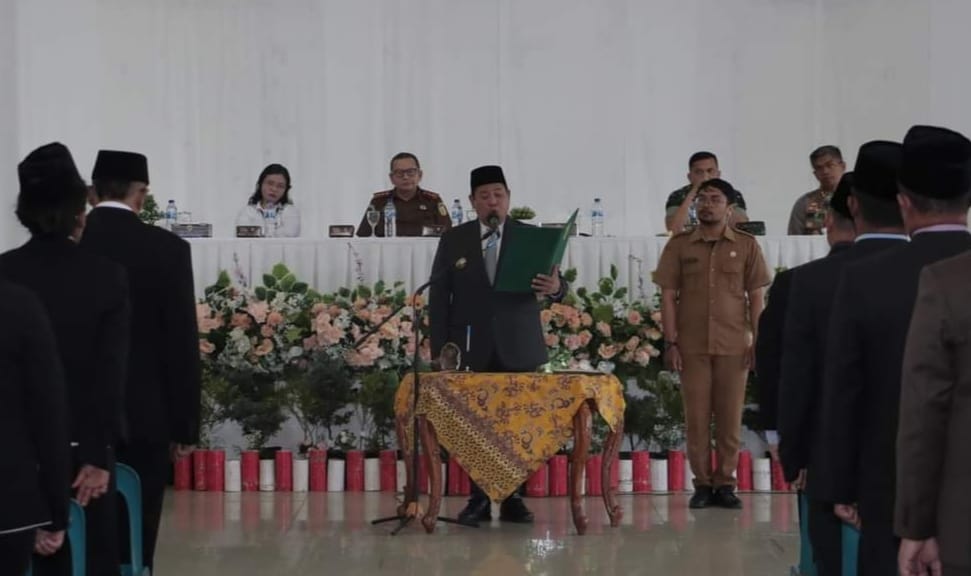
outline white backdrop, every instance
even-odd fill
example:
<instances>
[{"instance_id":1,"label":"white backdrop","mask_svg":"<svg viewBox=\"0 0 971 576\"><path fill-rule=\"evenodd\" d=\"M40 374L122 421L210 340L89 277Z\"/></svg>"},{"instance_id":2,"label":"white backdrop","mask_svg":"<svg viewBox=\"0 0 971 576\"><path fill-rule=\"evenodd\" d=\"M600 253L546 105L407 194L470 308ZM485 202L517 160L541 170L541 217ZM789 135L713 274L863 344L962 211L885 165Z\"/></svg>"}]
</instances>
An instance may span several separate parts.
<instances>
[{"instance_id":1,"label":"white backdrop","mask_svg":"<svg viewBox=\"0 0 971 576\"><path fill-rule=\"evenodd\" d=\"M426 186L450 199L467 196L468 169L495 161L505 166L516 204L531 204L545 221L563 218L574 207L588 208L594 195L605 198L608 232L620 235L653 234L663 229L662 205L668 192L683 183L689 154L707 148L720 155L724 175L746 193L752 217L768 221L770 233L783 233L793 199L813 186L807 155L817 144L838 143L852 162L859 143L872 138L901 138L907 125L918 122L942 123L971 134L971 75L966 73L971 38L963 29L971 19L971 2L961 0L294 0L1 0L0 21L0 248L10 247L23 236L11 213L17 187L14 163L35 146L57 138L70 146L86 176L99 147L137 149L149 155L153 190L161 202L171 197L198 219L215 223L217 236L229 234L235 212L251 192L261 167L279 161L292 169L294 198L304 213L304 235L321 235L329 223L356 223L371 192L385 187L388 158L402 149L414 152L424 161Z\"/></svg>"}]
</instances>

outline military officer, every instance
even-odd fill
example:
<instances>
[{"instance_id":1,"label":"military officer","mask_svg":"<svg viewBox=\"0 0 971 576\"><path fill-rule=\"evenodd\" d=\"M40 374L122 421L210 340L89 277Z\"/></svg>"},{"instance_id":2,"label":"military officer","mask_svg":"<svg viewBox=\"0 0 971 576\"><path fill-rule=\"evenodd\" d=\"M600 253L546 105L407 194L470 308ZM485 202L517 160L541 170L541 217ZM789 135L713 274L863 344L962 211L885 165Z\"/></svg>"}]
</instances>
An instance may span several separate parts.
<instances>
[{"instance_id":1,"label":"military officer","mask_svg":"<svg viewBox=\"0 0 971 576\"><path fill-rule=\"evenodd\" d=\"M438 194L420 188L422 173L417 157L411 153L403 152L392 157L389 176L394 188L390 190L375 193L369 203L381 215L373 230L367 220L367 210L357 230L357 236L385 236L384 208L389 199L393 199L396 212L396 236L422 236L424 227L439 226L444 227L443 231L452 227L448 209Z\"/></svg>"}]
</instances>

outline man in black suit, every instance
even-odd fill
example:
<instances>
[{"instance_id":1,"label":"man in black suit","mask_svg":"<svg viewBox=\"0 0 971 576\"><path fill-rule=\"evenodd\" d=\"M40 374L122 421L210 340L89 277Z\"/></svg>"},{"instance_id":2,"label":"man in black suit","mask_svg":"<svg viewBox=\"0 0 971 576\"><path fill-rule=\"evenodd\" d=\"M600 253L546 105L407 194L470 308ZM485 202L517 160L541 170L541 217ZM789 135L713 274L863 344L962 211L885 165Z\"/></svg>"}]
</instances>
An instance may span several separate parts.
<instances>
[{"instance_id":1,"label":"man in black suit","mask_svg":"<svg viewBox=\"0 0 971 576\"><path fill-rule=\"evenodd\" d=\"M453 343L462 350L462 365L478 372L531 372L549 360L540 318L541 305L538 297L560 300L568 288L555 267L549 275L539 274L532 282L533 293L504 293L492 289L496 272L502 261L503 241L513 226L525 226L508 218L510 193L500 166L483 166L472 171L470 200L479 218L450 230L441 237L433 265L430 301L431 349L433 357L437 357L445 343ZM471 523L491 519L489 500L479 488L474 486L469 503L459 516L460 521ZM502 503L500 518L505 521L527 523L534 518L516 494Z\"/></svg>"},{"instance_id":2,"label":"man in black suit","mask_svg":"<svg viewBox=\"0 0 971 576\"><path fill-rule=\"evenodd\" d=\"M4 445L0 479L0 576L21 576L26 573L35 544L35 532L40 527L50 530L50 537L38 542L45 553L53 553L63 544L68 518L70 456L66 393L60 363L50 361L57 355L57 348L47 314L40 302L29 290L0 279L0 316L3 320L3 328L0 332L0 421L0 436Z\"/></svg>"},{"instance_id":3,"label":"man in black suit","mask_svg":"<svg viewBox=\"0 0 971 576\"><path fill-rule=\"evenodd\" d=\"M98 535L87 539L86 552L87 574L94 576L117 576L119 569L116 498L114 484L115 447L121 435L122 390L125 376L130 325L127 280L121 266L102 257L82 251L70 237L83 230L86 189L68 149L57 142L35 150L19 165L20 192L15 213L33 237L23 246L0 256L0 276L30 289L43 303L52 322L67 386L74 461L74 483L77 500L84 506L88 533ZM34 566L34 574L71 575L70 553L66 546L50 558L38 558Z\"/></svg>"},{"instance_id":4,"label":"man in black suit","mask_svg":"<svg viewBox=\"0 0 971 576\"><path fill-rule=\"evenodd\" d=\"M759 321L758 339L756 346L759 398L759 413L773 459L778 459L778 411L780 382L784 344L784 328L790 301L790 292L794 275L803 266L799 266L777 273L769 290L766 307ZM852 173L845 173L833 193L824 223L827 239L831 249L829 256L833 256L850 247L855 236L852 217L847 204L850 192ZM796 307L806 308L810 304L803 300L795 300L790 303ZM797 481L797 489L802 486Z\"/></svg>"},{"instance_id":5,"label":"man in black suit","mask_svg":"<svg viewBox=\"0 0 971 576\"><path fill-rule=\"evenodd\" d=\"M821 464L825 449L821 435L823 426L821 408L826 348L833 301L842 270L847 264L900 245L908 240L896 199L901 145L895 142L875 141L864 144L859 150L849 196L841 199L834 195L832 215L843 213L843 225L850 224L856 232L856 240L849 249L833 251L827 258L798 267L789 296L802 305L790 308L786 316L779 401L780 457L785 476L789 481L802 483L807 496L809 535L816 567L821 575L840 574L842 569L842 523L833 513L833 502L825 497L819 479L824 477L825 471Z\"/></svg>"},{"instance_id":6,"label":"man in black suit","mask_svg":"<svg viewBox=\"0 0 971 576\"><path fill-rule=\"evenodd\" d=\"M971 249L971 237L967 229L968 200L971 195L971 141L959 134L942 128L915 126L906 135L903 145L898 185L898 199L905 227L913 240L846 267L834 301L826 358L823 400L823 474L819 474L823 499L836 503L835 511L843 520L861 524L860 574L896 574L898 543L893 531L895 483L895 449L898 420L902 359L920 272L924 266Z\"/></svg>"},{"instance_id":7,"label":"man in black suit","mask_svg":"<svg viewBox=\"0 0 971 576\"><path fill-rule=\"evenodd\" d=\"M143 223L138 216L148 190L149 179L146 157L132 152L100 151L92 175L98 205L89 215L81 244L82 248L105 256L121 265L127 271L132 314L130 346L125 402L128 427L128 440L118 451L118 460L133 467L141 478L143 498L143 559L146 567L152 567L165 487L173 455L187 453L190 446L198 441L199 429L201 373L190 247L185 241L167 231Z\"/></svg>"}]
</instances>

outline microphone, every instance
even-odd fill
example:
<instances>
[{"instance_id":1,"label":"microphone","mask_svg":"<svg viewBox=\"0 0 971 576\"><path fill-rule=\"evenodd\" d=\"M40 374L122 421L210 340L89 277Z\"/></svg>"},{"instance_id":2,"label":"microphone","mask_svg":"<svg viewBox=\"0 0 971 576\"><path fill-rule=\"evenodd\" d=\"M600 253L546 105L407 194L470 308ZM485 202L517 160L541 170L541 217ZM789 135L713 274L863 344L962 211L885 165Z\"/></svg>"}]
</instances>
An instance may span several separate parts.
<instances>
[{"instance_id":1,"label":"microphone","mask_svg":"<svg viewBox=\"0 0 971 576\"><path fill-rule=\"evenodd\" d=\"M482 235L481 239L484 240L490 236L497 233L499 228L500 223L498 215L495 211L491 211L488 215L485 221L486 226L490 229Z\"/></svg>"}]
</instances>

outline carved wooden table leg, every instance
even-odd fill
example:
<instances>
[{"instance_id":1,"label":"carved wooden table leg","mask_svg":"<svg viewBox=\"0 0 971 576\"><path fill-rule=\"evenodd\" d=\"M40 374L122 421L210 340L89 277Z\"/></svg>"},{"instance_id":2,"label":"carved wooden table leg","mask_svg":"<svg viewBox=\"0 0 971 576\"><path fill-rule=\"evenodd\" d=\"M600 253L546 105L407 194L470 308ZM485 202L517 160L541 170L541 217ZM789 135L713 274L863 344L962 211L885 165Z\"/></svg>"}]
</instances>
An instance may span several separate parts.
<instances>
[{"instance_id":1,"label":"carved wooden table leg","mask_svg":"<svg viewBox=\"0 0 971 576\"><path fill-rule=\"evenodd\" d=\"M587 402L583 402L574 416L574 446L571 461L572 466L570 488L570 495L573 518L578 534L585 534L587 527L587 519L584 514L581 497L583 473L585 466L591 441L591 429L592 415Z\"/></svg>"},{"instance_id":2,"label":"carved wooden table leg","mask_svg":"<svg viewBox=\"0 0 971 576\"><path fill-rule=\"evenodd\" d=\"M426 416L419 416L419 428L429 474L431 492L427 511L422 519L422 523L428 534L433 532L436 525L442 498L442 482L440 449L438 439L432 423L427 421Z\"/></svg>"},{"instance_id":3,"label":"carved wooden table leg","mask_svg":"<svg viewBox=\"0 0 971 576\"><path fill-rule=\"evenodd\" d=\"M610 523L613 528L619 526L622 518L622 509L618 504L616 498L616 487L612 486L611 477L612 462L618 457L623 431L623 419L607 436L604 447L602 470L602 493L606 510L610 519Z\"/></svg>"}]
</instances>

